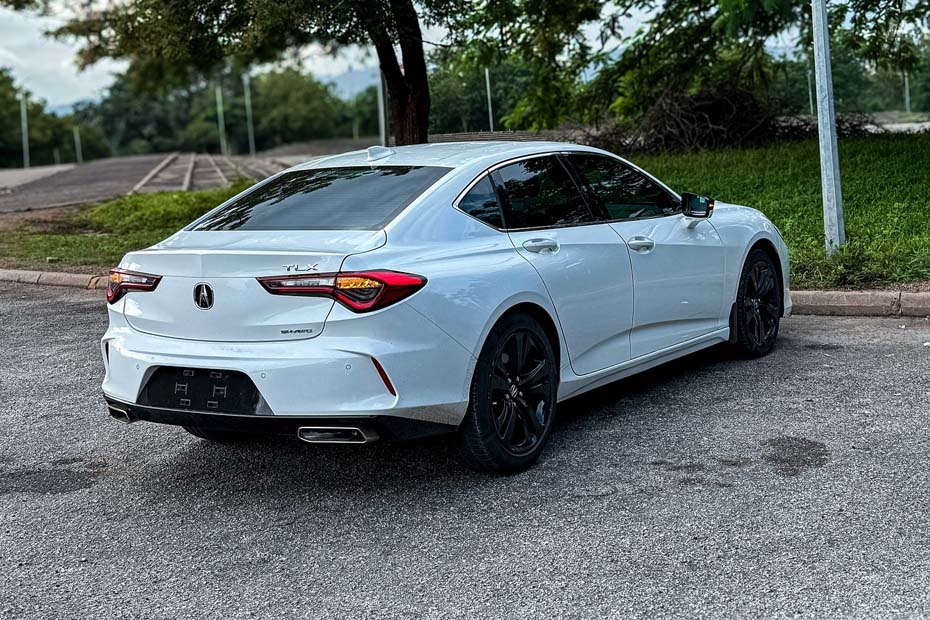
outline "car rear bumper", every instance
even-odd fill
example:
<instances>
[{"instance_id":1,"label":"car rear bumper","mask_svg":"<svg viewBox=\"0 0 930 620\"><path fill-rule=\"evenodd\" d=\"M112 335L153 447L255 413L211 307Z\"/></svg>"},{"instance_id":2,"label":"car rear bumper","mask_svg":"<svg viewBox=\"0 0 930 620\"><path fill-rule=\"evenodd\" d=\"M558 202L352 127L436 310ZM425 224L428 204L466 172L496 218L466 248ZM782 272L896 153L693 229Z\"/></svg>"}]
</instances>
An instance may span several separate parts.
<instances>
[{"instance_id":1,"label":"car rear bumper","mask_svg":"<svg viewBox=\"0 0 930 620\"><path fill-rule=\"evenodd\" d=\"M220 431L229 431L250 434L286 435L297 437L301 428L360 428L368 438L394 441L402 441L453 432L457 426L394 416L312 417L261 415L241 415L180 410L143 406L105 397L106 403L111 416L121 421L131 423L142 421Z\"/></svg>"},{"instance_id":2,"label":"car rear bumper","mask_svg":"<svg viewBox=\"0 0 930 620\"><path fill-rule=\"evenodd\" d=\"M414 310L401 305L365 317L364 321L328 321L322 335L306 340L259 342L215 342L186 340L142 333L129 326L120 312L110 309L110 326L100 343L106 372L102 388L106 399L140 409L177 408L181 412L210 416L227 413L221 404L212 411L191 412L191 408L145 400L143 391L159 368L222 370L245 374L261 396L262 408L252 417L338 420L365 417L391 417L457 427L465 415L474 359L471 353ZM159 411L155 421L187 419Z\"/></svg>"}]
</instances>

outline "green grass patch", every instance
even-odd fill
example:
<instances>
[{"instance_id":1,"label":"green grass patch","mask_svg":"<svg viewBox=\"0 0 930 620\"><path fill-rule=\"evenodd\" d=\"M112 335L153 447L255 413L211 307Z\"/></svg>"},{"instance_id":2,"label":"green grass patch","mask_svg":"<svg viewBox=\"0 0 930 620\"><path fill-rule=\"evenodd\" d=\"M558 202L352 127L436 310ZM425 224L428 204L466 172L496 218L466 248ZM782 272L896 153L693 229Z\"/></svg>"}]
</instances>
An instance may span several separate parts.
<instances>
[{"instance_id":1,"label":"green grass patch","mask_svg":"<svg viewBox=\"0 0 930 620\"><path fill-rule=\"evenodd\" d=\"M839 148L847 238L847 245L832 260L825 256L818 144L816 140L782 144L754 150L723 150L684 155L641 156L634 161L678 190L707 194L721 201L751 206L760 209L780 228L789 247L793 285L798 288L863 287L930 279L930 135L887 134L841 141Z\"/></svg>"},{"instance_id":2,"label":"green grass patch","mask_svg":"<svg viewBox=\"0 0 930 620\"><path fill-rule=\"evenodd\" d=\"M754 150L726 150L680 155L642 156L633 160L678 190L708 194L719 200L756 207L766 213L782 231L790 249L793 285L798 288L865 287L930 279L930 135L890 134L847 140L839 144L848 242L839 255L829 260L825 255L817 140L782 144ZM48 256L57 257L62 265L106 267L117 263L126 252L150 246L178 230L246 186L241 184L228 189L184 193L174 192L123 197L89 209L51 227L30 225L13 232L0 232L0 257L11 258L24 265L45 263Z\"/></svg>"},{"instance_id":3,"label":"green grass patch","mask_svg":"<svg viewBox=\"0 0 930 620\"><path fill-rule=\"evenodd\" d=\"M108 267L117 264L127 252L147 247L169 236L211 209L247 187L250 183L240 182L229 188L192 192L165 192L121 197L82 211L50 226L46 223L28 224L16 231L0 233L0 256L10 258L26 266L46 263L48 257L54 257L63 265Z\"/></svg>"}]
</instances>

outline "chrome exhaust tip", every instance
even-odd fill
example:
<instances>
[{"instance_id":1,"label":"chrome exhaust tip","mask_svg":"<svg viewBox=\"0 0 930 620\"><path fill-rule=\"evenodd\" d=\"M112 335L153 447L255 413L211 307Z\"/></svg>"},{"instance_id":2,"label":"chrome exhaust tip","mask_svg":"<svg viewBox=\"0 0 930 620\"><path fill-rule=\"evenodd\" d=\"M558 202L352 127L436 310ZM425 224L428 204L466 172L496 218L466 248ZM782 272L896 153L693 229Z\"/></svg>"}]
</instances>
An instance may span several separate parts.
<instances>
[{"instance_id":1,"label":"chrome exhaust tip","mask_svg":"<svg viewBox=\"0 0 930 620\"><path fill-rule=\"evenodd\" d=\"M137 420L126 410L122 409L112 405L109 405L108 408L109 414L115 419L127 424L129 424Z\"/></svg>"},{"instance_id":2,"label":"chrome exhaust tip","mask_svg":"<svg viewBox=\"0 0 930 620\"><path fill-rule=\"evenodd\" d=\"M378 440L378 434L371 429L362 427L322 427L306 426L299 428L297 434L299 439L306 442L316 444L367 444Z\"/></svg>"}]
</instances>

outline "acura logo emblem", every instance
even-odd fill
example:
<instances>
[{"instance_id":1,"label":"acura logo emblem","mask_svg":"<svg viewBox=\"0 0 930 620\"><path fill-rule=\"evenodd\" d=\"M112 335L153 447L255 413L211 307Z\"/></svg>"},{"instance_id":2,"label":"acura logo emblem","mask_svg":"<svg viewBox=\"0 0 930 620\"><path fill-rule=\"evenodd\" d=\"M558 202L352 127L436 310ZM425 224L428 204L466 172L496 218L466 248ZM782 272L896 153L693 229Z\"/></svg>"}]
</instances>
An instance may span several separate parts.
<instances>
[{"instance_id":1,"label":"acura logo emblem","mask_svg":"<svg viewBox=\"0 0 930 620\"><path fill-rule=\"evenodd\" d=\"M209 310L214 305L214 292L211 286L205 283L199 283L194 288L193 295L195 304L202 310Z\"/></svg>"}]
</instances>

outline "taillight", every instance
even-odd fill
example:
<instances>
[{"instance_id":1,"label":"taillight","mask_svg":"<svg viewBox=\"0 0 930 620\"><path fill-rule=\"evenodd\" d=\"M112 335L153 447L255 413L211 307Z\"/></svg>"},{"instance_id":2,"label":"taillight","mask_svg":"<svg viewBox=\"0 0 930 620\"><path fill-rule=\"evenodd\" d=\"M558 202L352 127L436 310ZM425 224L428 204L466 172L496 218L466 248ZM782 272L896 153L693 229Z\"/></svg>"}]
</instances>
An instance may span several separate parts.
<instances>
[{"instance_id":1,"label":"taillight","mask_svg":"<svg viewBox=\"0 0 930 620\"><path fill-rule=\"evenodd\" d=\"M114 303L124 296L129 291L154 291L161 279L161 276L159 276L117 268L110 270L108 283L106 293L108 303Z\"/></svg>"},{"instance_id":2,"label":"taillight","mask_svg":"<svg viewBox=\"0 0 930 620\"><path fill-rule=\"evenodd\" d=\"M261 277L257 279L269 293L280 295L311 296L329 296L355 312L367 312L383 308L399 301L413 294L426 284L426 278L417 275L384 270L357 272L342 272L335 274L300 275Z\"/></svg>"}]
</instances>

